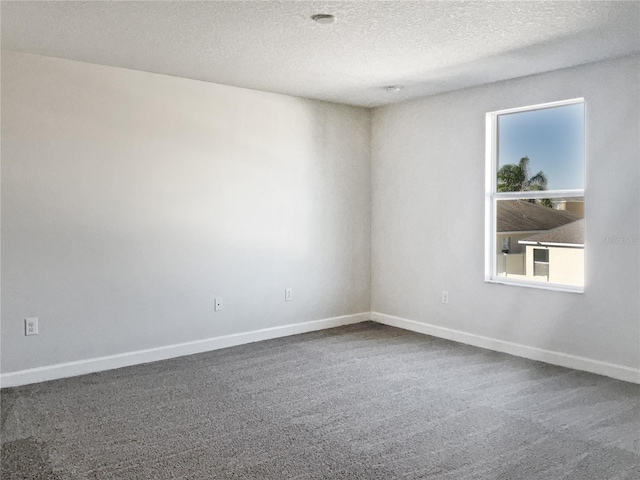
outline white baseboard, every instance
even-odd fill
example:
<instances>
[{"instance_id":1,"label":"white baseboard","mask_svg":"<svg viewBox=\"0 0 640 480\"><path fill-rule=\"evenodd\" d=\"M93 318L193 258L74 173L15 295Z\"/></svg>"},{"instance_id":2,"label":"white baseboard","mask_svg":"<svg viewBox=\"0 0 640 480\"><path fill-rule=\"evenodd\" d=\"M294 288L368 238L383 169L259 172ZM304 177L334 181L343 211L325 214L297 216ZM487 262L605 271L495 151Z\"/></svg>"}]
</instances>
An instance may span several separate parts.
<instances>
[{"instance_id":1,"label":"white baseboard","mask_svg":"<svg viewBox=\"0 0 640 480\"><path fill-rule=\"evenodd\" d=\"M543 362L607 376L621 380L640 384L640 370L628 367L510 342L375 312L365 312L354 314L234 334L126 353L71 362L0 374L0 387L6 388L92 373L220 349L265 340L363 322L368 320L416 332Z\"/></svg>"},{"instance_id":2,"label":"white baseboard","mask_svg":"<svg viewBox=\"0 0 640 480\"><path fill-rule=\"evenodd\" d=\"M370 318L375 322L462 343L547 363L606 376L625 381L640 384L640 369L623 366L572 355L538 348L469 333L465 332L375 312L371 312Z\"/></svg>"},{"instance_id":3,"label":"white baseboard","mask_svg":"<svg viewBox=\"0 0 640 480\"><path fill-rule=\"evenodd\" d=\"M1 374L0 379L0 387L6 388L92 373L145 363L215 350L265 340L357 323L369 320L369 312L360 313L257 330L171 345L149 349L46 366Z\"/></svg>"}]
</instances>

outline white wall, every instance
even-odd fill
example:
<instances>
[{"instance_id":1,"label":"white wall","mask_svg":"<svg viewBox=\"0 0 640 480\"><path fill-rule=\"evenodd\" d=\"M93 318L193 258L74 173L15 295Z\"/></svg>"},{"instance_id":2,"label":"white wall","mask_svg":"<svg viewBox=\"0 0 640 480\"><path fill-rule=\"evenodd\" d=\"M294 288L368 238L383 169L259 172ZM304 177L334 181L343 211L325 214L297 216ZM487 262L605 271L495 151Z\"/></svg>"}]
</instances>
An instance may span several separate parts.
<instances>
[{"instance_id":1,"label":"white wall","mask_svg":"<svg viewBox=\"0 0 640 480\"><path fill-rule=\"evenodd\" d=\"M370 114L368 110L134 71L2 51L2 373L306 321L368 311L370 306ZM23 317L39 316L40 335L24 337ZM224 311L213 313L213 297L224 297ZM293 287L294 301L284 303L284 287Z\"/></svg>"},{"instance_id":2,"label":"white wall","mask_svg":"<svg viewBox=\"0 0 640 480\"><path fill-rule=\"evenodd\" d=\"M640 57L627 58L469 89L374 110L371 118L367 110L139 72L12 52L2 52L2 373L372 310L428 324L638 369L640 365L640 245L632 240L640 235ZM582 295L484 283L484 116L487 111L584 96L587 104L587 137L586 290ZM22 318L38 315L41 335L24 337ZM213 296L225 297L224 311L212 313ZM294 287L294 302L283 302L283 288ZM440 303L441 290L450 290L450 304Z\"/></svg>"},{"instance_id":3,"label":"white wall","mask_svg":"<svg viewBox=\"0 0 640 480\"><path fill-rule=\"evenodd\" d=\"M607 240L613 237L639 238L640 228L640 57L636 56L458 91L374 110L372 120L372 216L372 311L392 316L518 344L620 365L635 369L640 367L640 245L636 242L613 244ZM574 98L586 98L586 283L584 295L484 283L484 216L485 112ZM441 290L449 290L449 305L441 304Z\"/></svg>"}]
</instances>

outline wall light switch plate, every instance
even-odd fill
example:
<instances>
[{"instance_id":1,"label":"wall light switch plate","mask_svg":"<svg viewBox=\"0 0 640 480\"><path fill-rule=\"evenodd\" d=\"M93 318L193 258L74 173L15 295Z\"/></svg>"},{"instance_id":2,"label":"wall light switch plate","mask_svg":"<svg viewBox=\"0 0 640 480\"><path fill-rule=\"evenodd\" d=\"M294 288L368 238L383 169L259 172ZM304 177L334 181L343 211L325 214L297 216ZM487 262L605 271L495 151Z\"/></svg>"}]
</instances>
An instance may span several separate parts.
<instances>
[{"instance_id":1,"label":"wall light switch plate","mask_svg":"<svg viewBox=\"0 0 640 480\"><path fill-rule=\"evenodd\" d=\"M286 288L285 291L285 301L292 301L292 288Z\"/></svg>"},{"instance_id":2,"label":"wall light switch plate","mask_svg":"<svg viewBox=\"0 0 640 480\"><path fill-rule=\"evenodd\" d=\"M214 309L215 311L219 311L223 309L223 299L219 297L216 297L214 301Z\"/></svg>"},{"instance_id":3,"label":"wall light switch plate","mask_svg":"<svg viewBox=\"0 0 640 480\"><path fill-rule=\"evenodd\" d=\"M27 336L34 335L38 335L39 331L38 330L38 318L36 317L32 317L28 318L25 318L24 323L25 321L25 335Z\"/></svg>"}]
</instances>

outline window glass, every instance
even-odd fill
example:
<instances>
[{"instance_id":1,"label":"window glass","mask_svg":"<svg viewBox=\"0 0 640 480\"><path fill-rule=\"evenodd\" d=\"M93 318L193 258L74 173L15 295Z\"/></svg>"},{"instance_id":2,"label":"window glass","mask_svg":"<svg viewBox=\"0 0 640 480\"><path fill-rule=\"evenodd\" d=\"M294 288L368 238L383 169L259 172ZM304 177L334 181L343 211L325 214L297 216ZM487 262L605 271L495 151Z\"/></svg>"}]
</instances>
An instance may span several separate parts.
<instances>
[{"instance_id":1,"label":"window glass","mask_svg":"<svg viewBox=\"0 0 640 480\"><path fill-rule=\"evenodd\" d=\"M584 260L584 197L549 199L549 206L542 205L540 200L514 199L510 200L497 200L495 243L497 248L495 262L495 275L500 278L548 283L556 283L577 286L583 286Z\"/></svg>"},{"instance_id":2,"label":"window glass","mask_svg":"<svg viewBox=\"0 0 640 480\"><path fill-rule=\"evenodd\" d=\"M497 121L497 132L498 142L497 157L498 167L497 171L498 191L523 191L540 189L551 190L584 189L584 103L574 104L499 115Z\"/></svg>"},{"instance_id":3,"label":"window glass","mask_svg":"<svg viewBox=\"0 0 640 480\"><path fill-rule=\"evenodd\" d=\"M534 262L543 262L548 263L549 261L549 250L545 249L535 249L533 250L534 258Z\"/></svg>"}]
</instances>

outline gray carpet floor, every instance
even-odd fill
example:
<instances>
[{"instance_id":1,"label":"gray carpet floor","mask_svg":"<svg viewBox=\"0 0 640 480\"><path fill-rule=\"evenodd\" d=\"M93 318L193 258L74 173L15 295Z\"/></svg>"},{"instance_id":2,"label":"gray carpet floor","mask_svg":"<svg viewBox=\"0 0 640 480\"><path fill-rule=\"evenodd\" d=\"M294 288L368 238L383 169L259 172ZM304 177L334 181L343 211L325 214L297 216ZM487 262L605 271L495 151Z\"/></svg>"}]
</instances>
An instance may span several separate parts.
<instances>
[{"instance_id":1,"label":"gray carpet floor","mask_svg":"<svg viewBox=\"0 0 640 480\"><path fill-rule=\"evenodd\" d=\"M443 479L452 480L495 479L640 480L640 386L578 371L557 367L366 322L361 324L256 343L212 352L56 381L2 390L2 480L31 478L66 479Z\"/></svg>"}]
</instances>

